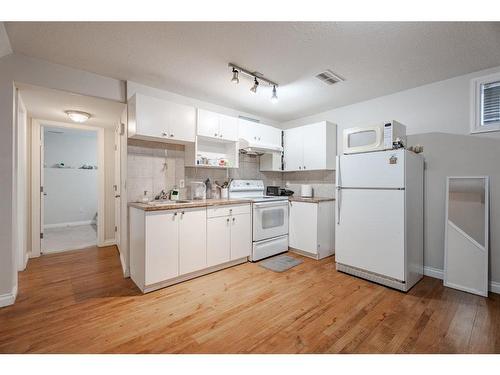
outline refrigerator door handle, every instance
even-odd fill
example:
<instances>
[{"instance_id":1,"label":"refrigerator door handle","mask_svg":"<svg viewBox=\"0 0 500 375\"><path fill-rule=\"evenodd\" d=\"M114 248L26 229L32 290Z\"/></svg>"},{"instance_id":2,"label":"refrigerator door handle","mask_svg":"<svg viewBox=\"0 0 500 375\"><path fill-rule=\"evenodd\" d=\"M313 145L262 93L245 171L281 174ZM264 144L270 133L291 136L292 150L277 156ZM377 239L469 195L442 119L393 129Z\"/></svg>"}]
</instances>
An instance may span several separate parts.
<instances>
[{"instance_id":1,"label":"refrigerator door handle","mask_svg":"<svg viewBox=\"0 0 500 375\"><path fill-rule=\"evenodd\" d=\"M340 222L340 216L341 196L341 185L340 156L336 156L336 180L337 188L336 186L337 195L336 199L337 211L337 223L339 226Z\"/></svg>"}]
</instances>

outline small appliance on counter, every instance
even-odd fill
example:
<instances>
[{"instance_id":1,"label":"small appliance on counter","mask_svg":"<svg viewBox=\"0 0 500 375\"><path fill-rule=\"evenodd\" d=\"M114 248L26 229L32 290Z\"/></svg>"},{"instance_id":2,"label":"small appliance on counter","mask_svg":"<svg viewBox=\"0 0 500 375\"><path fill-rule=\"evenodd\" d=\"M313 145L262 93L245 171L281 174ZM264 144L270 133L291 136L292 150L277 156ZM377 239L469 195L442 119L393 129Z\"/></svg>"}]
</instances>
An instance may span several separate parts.
<instances>
[{"instance_id":1,"label":"small appliance on counter","mask_svg":"<svg viewBox=\"0 0 500 375\"><path fill-rule=\"evenodd\" d=\"M266 189L266 196L291 196L295 193L291 190L285 189L278 186L267 186Z\"/></svg>"},{"instance_id":2,"label":"small appliance on counter","mask_svg":"<svg viewBox=\"0 0 500 375\"><path fill-rule=\"evenodd\" d=\"M307 184L303 184L302 186L301 184L301 197L308 198L312 198L313 196L313 190L312 186Z\"/></svg>"},{"instance_id":3,"label":"small appliance on counter","mask_svg":"<svg viewBox=\"0 0 500 375\"><path fill-rule=\"evenodd\" d=\"M206 198L206 186L204 182L200 181L193 181L190 183L191 187L191 199L194 200L205 200Z\"/></svg>"},{"instance_id":4,"label":"small appliance on counter","mask_svg":"<svg viewBox=\"0 0 500 375\"><path fill-rule=\"evenodd\" d=\"M178 189L174 187L170 192L170 200L179 200L180 198L180 193Z\"/></svg>"}]
</instances>

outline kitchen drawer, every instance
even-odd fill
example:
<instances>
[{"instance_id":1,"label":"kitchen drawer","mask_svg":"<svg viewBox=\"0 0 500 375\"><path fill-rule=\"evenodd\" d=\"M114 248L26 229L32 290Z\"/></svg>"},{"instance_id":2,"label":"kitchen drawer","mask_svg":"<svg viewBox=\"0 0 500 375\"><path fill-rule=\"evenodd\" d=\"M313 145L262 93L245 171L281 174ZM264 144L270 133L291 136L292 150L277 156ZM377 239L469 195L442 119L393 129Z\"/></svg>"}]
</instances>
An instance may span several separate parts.
<instances>
[{"instance_id":1,"label":"kitchen drawer","mask_svg":"<svg viewBox=\"0 0 500 375\"><path fill-rule=\"evenodd\" d=\"M249 214L251 211L251 204L244 204L242 205L223 205L211 207L207 208L207 217L211 218L212 217L216 217L233 215L244 214Z\"/></svg>"}]
</instances>

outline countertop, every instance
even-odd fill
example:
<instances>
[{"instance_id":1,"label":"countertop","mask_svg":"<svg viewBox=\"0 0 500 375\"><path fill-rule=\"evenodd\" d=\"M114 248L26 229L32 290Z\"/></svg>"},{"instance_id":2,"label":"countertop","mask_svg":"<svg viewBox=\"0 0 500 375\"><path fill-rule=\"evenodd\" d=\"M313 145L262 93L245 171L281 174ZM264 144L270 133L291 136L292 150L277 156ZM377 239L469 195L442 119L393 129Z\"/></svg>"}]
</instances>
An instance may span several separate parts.
<instances>
[{"instance_id":1,"label":"countertop","mask_svg":"<svg viewBox=\"0 0 500 375\"><path fill-rule=\"evenodd\" d=\"M170 210L190 208L197 208L215 206L223 205L244 204L248 204L253 202L251 200L241 199L208 199L206 200L195 200L185 203L169 203L154 205L149 204L145 203L132 202L128 204L130 208L131 207L137 208L146 211L155 211Z\"/></svg>"},{"instance_id":2,"label":"countertop","mask_svg":"<svg viewBox=\"0 0 500 375\"><path fill-rule=\"evenodd\" d=\"M292 196L290 198L289 196L289 201L294 202L300 202L313 203L317 203L331 201L335 201L335 198L319 197L315 197L309 198L297 196L298 197Z\"/></svg>"}]
</instances>

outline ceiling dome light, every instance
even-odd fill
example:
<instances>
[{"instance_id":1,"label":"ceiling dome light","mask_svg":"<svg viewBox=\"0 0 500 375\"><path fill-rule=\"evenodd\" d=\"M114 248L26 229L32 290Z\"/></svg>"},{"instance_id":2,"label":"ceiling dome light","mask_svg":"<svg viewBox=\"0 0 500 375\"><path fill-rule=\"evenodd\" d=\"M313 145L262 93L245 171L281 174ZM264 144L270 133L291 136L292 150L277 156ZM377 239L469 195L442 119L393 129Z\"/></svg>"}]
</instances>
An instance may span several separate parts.
<instances>
[{"instance_id":1,"label":"ceiling dome light","mask_svg":"<svg viewBox=\"0 0 500 375\"><path fill-rule=\"evenodd\" d=\"M89 113L75 110L67 110L69 111L64 111L73 122L82 123L86 122L91 116Z\"/></svg>"},{"instance_id":2,"label":"ceiling dome light","mask_svg":"<svg viewBox=\"0 0 500 375\"><path fill-rule=\"evenodd\" d=\"M232 71L233 75L233 76L231 80L232 83L237 84L239 83L239 74L238 70L237 70L233 67Z\"/></svg>"},{"instance_id":3,"label":"ceiling dome light","mask_svg":"<svg viewBox=\"0 0 500 375\"><path fill-rule=\"evenodd\" d=\"M278 99L276 87L274 84L273 87L271 101L273 103L277 103L278 101Z\"/></svg>"},{"instance_id":4,"label":"ceiling dome light","mask_svg":"<svg viewBox=\"0 0 500 375\"><path fill-rule=\"evenodd\" d=\"M254 84L250 90L251 92L256 93L257 91L257 90L259 83L257 80L257 78L254 78Z\"/></svg>"}]
</instances>

